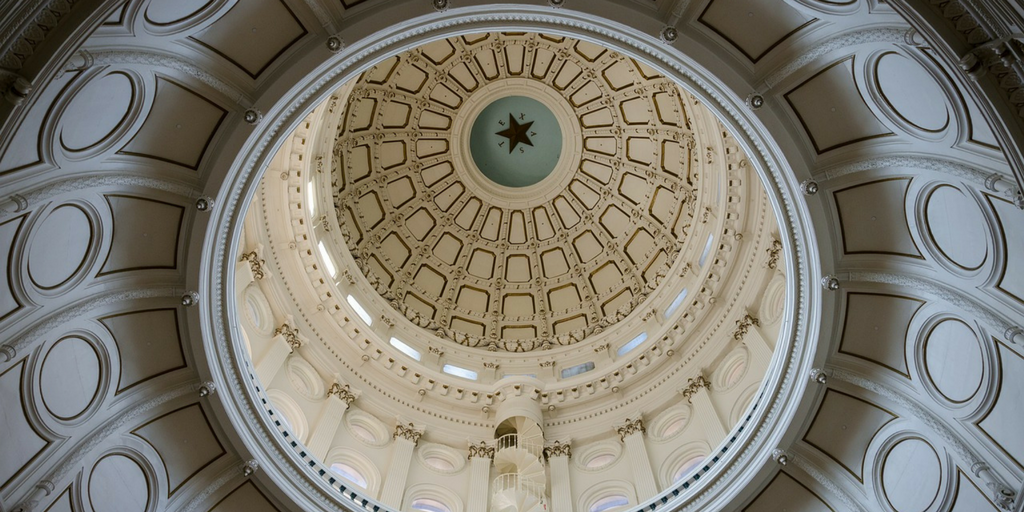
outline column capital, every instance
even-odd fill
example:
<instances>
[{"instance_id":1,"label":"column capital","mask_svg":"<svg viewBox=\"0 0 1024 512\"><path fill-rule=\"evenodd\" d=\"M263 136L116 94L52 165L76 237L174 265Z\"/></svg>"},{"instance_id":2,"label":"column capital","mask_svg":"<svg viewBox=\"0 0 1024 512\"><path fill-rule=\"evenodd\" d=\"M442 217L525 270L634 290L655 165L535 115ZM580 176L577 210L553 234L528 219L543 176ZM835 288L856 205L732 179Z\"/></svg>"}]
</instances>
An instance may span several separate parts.
<instances>
[{"instance_id":1,"label":"column capital","mask_svg":"<svg viewBox=\"0 0 1024 512\"><path fill-rule=\"evenodd\" d=\"M626 437L638 433L646 434L646 430L643 423L642 417L639 416L634 419L627 418L623 424L615 428L616 432L620 435L620 439L624 442Z\"/></svg>"},{"instance_id":2,"label":"column capital","mask_svg":"<svg viewBox=\"0 0 1024 512\"><path fill-rule=\"evenodd\" d=\"M768 258L766 266L770 269L775 270L777 269L783 247L781 241L773 237L771 243L767 249Z\"/></svg>"},{"instance_id":3,"label":"column capital","mask_svg":"<svg viewBox=\"0 0 1024 512\"><path fill-rule=\"evenodd\" d=\"M698 393L702 389L706 389L710 390L711 384L709 380L702 375L699 375L695 377L687 379L687 386L679 390L679 392L687 401L687 403L692 403L692 397Z\"/></svg>"},{"instance_id":4,"label":"column capital","mask_svg":"<svg viewBox=\"0 0 1024 512\"><path fill-rule=\"evenodd\" d=\"M736 320L737 329L732 333L735 340L742 340L752 326L760 326L760 322L758 318L754 317L749 314L745 314L745 316L741 319Z\"/></svg>"},{"instance_id":5,"label":"column capital","mask_svg":"<svg viewBox=\"0 0 1024 512\"><path fill-rule=\"evenodd\" d=\"M481 458L494 459L495 447L491 444L489 444L485 441L480 441L475 443L470 442L468 447L469 453L468 458Z\"/></svg>"},{"instance_id":6,"label":"column capital","mask_svg":"<svg viewBox=\"0 0 1024 512\"><path fill-rule=\"evenodd\" d=\"M400 421L396 426L395 432L392 439L402 438L410 441L415 445L423 434L425 430L421 427L417 427L412 423L404 424Z\"/></svg>"},{"instance_id":7,"label":"column capital","mask_svg":"<svg viewBox=\"0 0 1024 512\"><path fill-rule=\"evenodd\" d=\"M543 454L546 460L555 457L566 457L571 458L571 441L569 440L562 441L556 440L551 444L543 448Z\"/></svg>"},{"instance_id":8,"label":"column capital","mask_svg":"<svg viewBox=\"0 0 1024 512\"><path fill-rule=\"evenodd\" d=\"M303 343L299 335L298 329L293 327L289 323L285 322L274 331L275 336L278 335L282 336L291 349L293 351L300 347Z\"/></svg>"},{"instance_id":9,"label":"column capital","mask_svg":"<svg viewBox=\"0 0 1024 512\"><path fill-rule=\"evenodd\" d=\"M260 255L261 247L247 253L242 254L239 261L247 261L254 278L261 281L266 275L267 273L265 268L266 262Z\"/></svg>"},{"instance_id":10,"label":"column capital","mask_svg":"<svg viewBox=\"0 0 1024 512\"><path fill-rule=\"evenodd\" d=\"M333 382L327 393L327 397L335 396L344 402L348 406L362 394L358 391L353 391L348 384L341 384L337 382Z\"/></svg>"}]
</instances>

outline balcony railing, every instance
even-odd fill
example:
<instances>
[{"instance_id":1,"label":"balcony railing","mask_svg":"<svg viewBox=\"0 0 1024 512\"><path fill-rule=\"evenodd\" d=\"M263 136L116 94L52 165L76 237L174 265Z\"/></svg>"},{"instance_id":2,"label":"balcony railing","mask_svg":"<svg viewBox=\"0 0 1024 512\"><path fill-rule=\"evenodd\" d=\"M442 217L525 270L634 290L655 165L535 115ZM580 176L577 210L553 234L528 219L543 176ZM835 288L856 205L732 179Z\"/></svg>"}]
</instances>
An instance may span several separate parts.
<instances>
[{"instance_id":1,"label":"balcony railing","mask_svg":"<svg viewBox=\"0 0 1024 512\"><path fill-rule=\"evenodd\" d=\"M526 478L522 478L518 473L506 473L499 476L492 481L492 490L495 495L507 491L525 492L537 498L541 503L545 503L545 484L532 481Z\"/></svg>"},{"instance_id":2,"label":"balcony railing","mask_svg":"<svg viewBox=\"0 0 1024 512\"><path fill-rule=\"evenodd\" d=\"M543 448L542 444L529 441L523 438L519 434L514 433L504 435L498 438L495 445L496 453L512 448L524 449L536 457L540 458L542 454Z\"/></svg>"}]
</instances>

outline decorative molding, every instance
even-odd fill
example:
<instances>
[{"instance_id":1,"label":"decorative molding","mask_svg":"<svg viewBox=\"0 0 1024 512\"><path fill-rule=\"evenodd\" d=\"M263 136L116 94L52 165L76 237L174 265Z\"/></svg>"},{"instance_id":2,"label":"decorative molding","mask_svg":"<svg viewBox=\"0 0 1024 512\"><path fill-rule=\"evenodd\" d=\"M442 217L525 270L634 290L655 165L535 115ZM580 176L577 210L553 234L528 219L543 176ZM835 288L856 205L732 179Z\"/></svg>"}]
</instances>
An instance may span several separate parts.
<instances>
[{"instance_id":1,"label":"decorative molding","mask_svg":"<svg viewBox=\"0 0 1024 512\"><path fill-rule=\"evenodd\" d=\"M830 369L833 377L853 385L877 394L903 407L940 437L965 462L970 466L975 475L984 480L986 486L993 492L993 501L1005 510L1011 510L1017 493L997 475L991 471L990 466L973 451L969 444L939 417L912 398L893 388L872 379L866 378L845 369L835 367Z\"/></svg>"},{"instance_id":2,"label":"decorative molding","mask_svg":"<svg viewBox=\"0 0 1024 512\"><path fill-rule=\"evenodd\" d=\"M834 366L831 370L832 377L877 394L903 408L923 423L940 437L963 461L972 466L978 464L987 465L954 430L947 425L944 421L915 400L892 388L873 379L863 377L856 373ZM1000 481L999 485L1006 487L1004 483Z\"/></svg>"},{"instance_id":3,"label":"decorative molding","mask_svg":"<svg viewBox=\"0 0 1024 512\"><path fill-rule=\"evenodd\" d=\"M69 472L81 470L81 461L102 443L120 435L125 426L134 421L143 415L168 402L195 392L201 384L194 381L182 384L172 388L163 394L129 408L121 414L110 419L100 428L93 430L92 434L85 438L71 449L69 453L61 459L48 466L51 470L43 480L53 482L62 482ZM22 503L30 511L29 503L39 498L34 490ZM39 494L44 491L36 487Z\"/></svg>"},{"instance_id":4,"label":"decorative molding","mask_svg":"<svg viewBox=\"0 0 1024 512\"><path fill-rule=\"evenodd\" d=\"M877 27L868 29L850 32L828 39L808 50L800 52L798 58L794 59L767 77L764 82L769 89L773 88L798 70L805 69L808 65L824 55L842 49L861 44L885 42L896 44L903 43L907 27Z\"/></svg>"},{"instance_id":5,"label":"decorative molding","mask_svg":"<svg viewBox=\"0 0 1024 512\"><path fill-rule=\"evenodd\" d=\"M904 168L925 170L947 174L979 185L987 185L992 174L964 164L939 157L918 155L912 156L900 155L866 159L851 163L829 167L815 174L827 182L845 176L861 172L889 168ZM992 184L1001 181L997 178Z\"/></svg>"},{"instance_id":6,"label":"decorative molding","mask_svg":"<svg viewBox=\"0 0 1024 512\"><path fill-rule=\"evenodd\" d=\"M697 375L699 376L687 379L687 386L681 389L679 392L686 400L688 404L692 404L692 397L702 389L708 389L710 392L711 382L702 375Z\"/></svg>"},{"instance_id":7,"label":"decorative molding","mask_svg":"<svg viewBox=\"0 0 1024 512\"><path fill-rule=\"evenodd\" d=\"M61 180L44 184L28 190L23 190L10 196L10 200L15 206L13 212L7 208L0 208L0 220L28 209L29 206L46 202L59 195L74 192L80 192L84 189L102 188L114 186L128 188L147 188L188 198L197 197L197 189L193 186L147 177L122 174L102 174Z\"/></svg>"},{"instance_id":8,"label":"decorative molding","mask_svg":"<svg viewBox=\"0 0 1024 512\"><path fill-rule=\"evenodd\" d=\"M239 90L184 59L168 55L158 54L135 50L131 51L119 50L93 50L92 53L95 65L107 66L105 65L138 64L172 69L185 74L203 83L221 93L242 107L248 109L252 104L252 100L245 95Z\"/></svg>"},{"instance_id":9,"label":"decorative molding","mask_svg":"<svg viewBox=\"0 0 1024 512\"><path fill-rule=\"evenodd\" d=\"M182 510L185 512L194 512L198 510L205 510L204 505L208 505L207 499L230 482L238 478L237 467L233 465L227 470L222 472L220 476L212 482L204 484L202 491L195 495Z\"/></svg>"},{"instance_id":10,"label":"decorative molding","mask_svg":"<svg viewBox=\"0 0 1024 512\"><path fill-rule=\"evenodd\" d=\"M124 291L119 291L92 296L57 310L53 315L38 323L23 335L15 338L13 343L8 341L7 345L16 352L23 348L33 345L35 341L54 329L83 316L94 309L113 304L130 302L141 299L174 298L180 298L183 292L181 289L169 288L157 288L153 289L135 289Z\"/></svg>"},{"instance_id":11,"label":"decorative molding","mask_svg":"<svg viewBox=\"0 0 1024 512\"><path fill-rule=\"evenodd\" d=\"M641 416L634 419L627 418L624 424L615 428L615 431L620 435L620 440L625 441L625 438L631 435L639 433L644 435L646 432Z\"/></svg>"},{"instance_id":12,"label":"decorative molding","mask_svg":"<svg viewBox=\"0 0 1024 512\"><path fill-rule=\"evenodd\" d=\"M39 5L45 2L33 2L29 5L22 7L21 19L13 20L2 28L7 37L2 41L3 52L0 56L0 68L16 71L20 70L34 53L37 47L44 42L52 31L70 12L79 0L49 0L41 9ZM20 33L16 30L24 26Z\"/></svg>"},{"instance_id":13,"label":"decorative molding","mask_svg":"<svg viewBox=\"0 0 1024 512\"><path fill-rule=\"evenodd\" d=\"M951 287L918 276L890 274L873 272L850 272L849 281L858 281L880 283L915 289L938 298L962 310L977 316L998 330L1006 333L1015 325L973 298ZM1024 338L1024 333L1016 335ZM1022 340L1014 343L1021 343Z\"/></svg>"},{"instance_id":14,"label":"decorative molding","mask_svg":"<svg viewBox=\"0 0 1024 512\"><path fill-rule=\"evenodd\" d=\"M865 512L865 509L842 488L836 484L835 480L821 471L804 456L796 456L792 453L790 459L794 466L798 468L808 475L816 482L829 491L832 495L837 497L850 510L858 512Z\"/></svg>"}]
</instances>

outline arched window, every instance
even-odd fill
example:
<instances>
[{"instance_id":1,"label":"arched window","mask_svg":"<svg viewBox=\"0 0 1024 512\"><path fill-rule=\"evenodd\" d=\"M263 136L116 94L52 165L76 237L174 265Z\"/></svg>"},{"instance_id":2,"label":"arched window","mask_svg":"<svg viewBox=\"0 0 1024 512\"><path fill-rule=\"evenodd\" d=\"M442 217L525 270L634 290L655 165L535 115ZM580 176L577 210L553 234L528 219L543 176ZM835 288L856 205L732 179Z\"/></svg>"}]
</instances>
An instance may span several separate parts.
<instances>
[{"instance_id":1,"label":"arched window","mask_svg":"<svg viewBox=\"0 0 1024 512\"><path fill-rule=\"evenodd\" d=\"M629 500L625 495L619 494L615 494L603 497L592 504L589 509L589 512L605 512L614 510L629 505Z\"/></svg>"},{"instance_id":2,"label":"arched window","mask_svg":"<svg viewBox=\"0 0 1024 512\"><path fill-rule=\"evenodd\" d=\"M365 489L368 489L368 484L367 480L360 471L348 464L341 462L338 462L331 464L330 469L347 480Z\"/></svg>"},{"instance_id":3,"label":"arched window","mask_svg":"<svg viewBox=\"0 0 1024 512\"><path fill-rule=\"evenodd\" d=\"M673 483L676 483L690 476L694 470L702 463L705 458L702 454L683 461L673 475Z\"/></svg>"},{"instance_id":4,"label":"arched window","mask_svg":"<svg viewBox=\"0 0 1024 512\"><path fill-rule=\"evenodd\" d=\"M412 501L411 509L426 512L451 512L451 509L445 504L437 500L429 498L418 498Z\"/></svg>"}]
</instances>

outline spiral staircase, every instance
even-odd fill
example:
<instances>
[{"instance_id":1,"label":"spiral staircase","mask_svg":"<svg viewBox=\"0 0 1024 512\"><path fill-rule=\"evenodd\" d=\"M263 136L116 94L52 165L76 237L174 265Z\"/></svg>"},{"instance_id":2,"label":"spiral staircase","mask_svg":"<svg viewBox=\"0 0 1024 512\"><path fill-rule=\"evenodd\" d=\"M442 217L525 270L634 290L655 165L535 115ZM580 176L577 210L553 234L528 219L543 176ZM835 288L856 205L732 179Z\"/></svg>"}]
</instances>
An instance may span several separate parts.
<instances>
[{"instance_id":1,"label":"spiral staircase","mask_svg":"<svg viewBox=\"0 0 1024 512\"><path fill-rule=\"evenodd\" d=\"M496 439L494 465L498 475L492 484L491 512L540 512L549 510L545 496L546 488L546 473L542 458L544 438L542 429L534 420L521 416L508 418L504 424L512 428L513 432L501 435Z\"/></svg>"}]
</instances>

